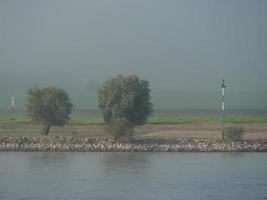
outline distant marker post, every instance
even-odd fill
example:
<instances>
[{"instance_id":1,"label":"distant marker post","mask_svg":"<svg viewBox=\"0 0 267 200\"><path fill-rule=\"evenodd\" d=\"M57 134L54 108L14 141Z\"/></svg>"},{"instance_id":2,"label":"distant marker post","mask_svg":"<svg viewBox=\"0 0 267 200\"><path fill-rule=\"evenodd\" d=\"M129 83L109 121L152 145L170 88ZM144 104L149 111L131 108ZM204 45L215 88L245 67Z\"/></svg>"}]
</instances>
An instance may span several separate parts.
<instances>
[{"instance_id":1,"label":"distant marker post","mask_svg":"<svg viewBox=\"0 0 267 200\"><path fill-rule=\"evenodd\" d=\"M12 119L14 119L15 105L15 98L13 95L11 98L11 109L12 115Z\"/></svg>"},{"instance_id":2,"label":"distant marker post","mask_svg":"<svg viewBox=\"0 0 267 200\"><path fill-rule=\"evenodd\" d=\"M221 121L221 128L222 138L224 141L224 116L225 104L224 100L225 102L224 94L225 96L225 87L226 87L224 83L224 79L222 82L221 88L222 90L222 106Z\"/></svg>"}]
</instances>

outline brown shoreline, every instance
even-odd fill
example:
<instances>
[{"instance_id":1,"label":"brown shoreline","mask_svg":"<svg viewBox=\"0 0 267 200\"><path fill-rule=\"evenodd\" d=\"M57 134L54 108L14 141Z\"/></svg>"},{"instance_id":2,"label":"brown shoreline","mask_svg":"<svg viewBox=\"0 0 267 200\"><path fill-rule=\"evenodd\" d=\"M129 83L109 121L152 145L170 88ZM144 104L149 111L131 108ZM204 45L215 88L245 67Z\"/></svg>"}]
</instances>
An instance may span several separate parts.
<instances>
[{"instance_id":1,"label":"brown shoreline","mask_svg":"<svg viewBox=\"0 0 267 200\"><path fill-rule=\"evenodd\" d=\"M236 142L225 142L220 140L200 139L140 139L129 142L119 142L103 137L88 137L84 136L62 137L9 137L5 136L0 138L0 151L27 151L62 152L267 152L267 140L247 140Z\"/></svg>"}]
</instances>

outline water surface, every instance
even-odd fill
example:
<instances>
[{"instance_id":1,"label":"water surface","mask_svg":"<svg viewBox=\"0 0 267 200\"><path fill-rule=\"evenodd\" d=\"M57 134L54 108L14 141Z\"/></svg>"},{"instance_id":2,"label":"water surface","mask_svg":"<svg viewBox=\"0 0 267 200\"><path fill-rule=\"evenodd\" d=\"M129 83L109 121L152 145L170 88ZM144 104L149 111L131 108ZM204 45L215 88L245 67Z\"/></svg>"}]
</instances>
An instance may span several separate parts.
<instances>
[{"instance_id":1,"label":"water surface","mask_svg":"<svg viewBox=\"0 0 267 200\"><path fill-rule=\"evenodd\" d=\"M169 199L173 200L182 199L199 199L203 200L212 199L231 199L238 200L267 199L267 153L61 153L35 152L31 153L17 152L0 152L0 199L41 200L64 199L71 199L122 200L126 199L157 200Z\"/></svg>"}]
</instances>

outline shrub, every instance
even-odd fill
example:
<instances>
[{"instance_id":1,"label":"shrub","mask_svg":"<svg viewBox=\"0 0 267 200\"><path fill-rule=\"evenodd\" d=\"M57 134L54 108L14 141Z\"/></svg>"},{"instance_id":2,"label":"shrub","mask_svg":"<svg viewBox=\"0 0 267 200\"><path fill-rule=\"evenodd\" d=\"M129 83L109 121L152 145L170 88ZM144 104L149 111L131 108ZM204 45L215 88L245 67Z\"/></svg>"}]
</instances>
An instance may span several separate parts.
<instances>
[{"instance_id":1,"label":"shrub","mask_svg":"<svg viewBox=\"0 0 267 200\"><path fill-rule=\"evenodd\" d=\"M130 137L133 135L133 130L135 125L143 125L151 114L152 112L152 104L150 101L150 94L149 83L145 80L140 80L136 75L128 76L123 76L119 75L105 82L102 87L98 91L98 95L99 107L103 114L104 120L108 126L109 132L117 139L123 136Z\"/></svg>"},{"instance_id":2,"label":"shrub","mask_svg":"<svg viewBox=\"0 0 267 200\"><path fill-rule=\"evenodd\" d=\"M33 87L28 90L28 101L27 108L28 114L32 120L43 125L42 133L47 136L53 124L54 125L59 126L63 126L67 122L69 118L70 112L71 114L72 104L68 95L63 89L52 87L43 88Z\"/></svg>"},{"instance_id":3,"label":"shrub","mask_svg":"<svg viewBox=\"0 0 267 200\"><path fill-rule=\"evenodd\" d=\"M123 138L127 140L128 139L132 139L132 138L134 134L134 126L128 122L126 118L114 118L114 119L110 121L107 127L107 131L113 135L116 140L119 139L123 139Z\"/></svg>"},{"instance_id":4,"label":"shrub","mask_svg":"<svg viewBox=\"0 0 267 200\"><path fill-rule=\"evenodd\" d=\"M225 137L227 140L234 141L238 141L242 139L245 132L245 129L242 127L229 127L225 129Z\"/></svg>"}]
</instances>

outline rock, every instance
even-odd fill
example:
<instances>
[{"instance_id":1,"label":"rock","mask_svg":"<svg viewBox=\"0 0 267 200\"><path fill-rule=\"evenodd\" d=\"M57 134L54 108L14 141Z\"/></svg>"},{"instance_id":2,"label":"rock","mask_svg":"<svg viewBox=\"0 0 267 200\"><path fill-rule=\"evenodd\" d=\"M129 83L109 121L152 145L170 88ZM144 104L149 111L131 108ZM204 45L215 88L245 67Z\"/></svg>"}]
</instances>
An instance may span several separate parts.
<instances>
[{"instance_id":1,"label":"rock","mask_svg":"<svg viewBox=\"0 0 267 200\"><path fill-rule=\"evenodd\" d=\"M175 140L155 139L140 139L136 140L131 143L119 142L103 137L88 137L84 136L64 137L60 137L42 137L41 138L35 137L0 137L0 151L111 151L134 152L204 152L267 152L267 141L263 140L259 141L251 141L231 142L229 143L221 141L200 139L179 139Z\"/></svg>"}]
</instances>

